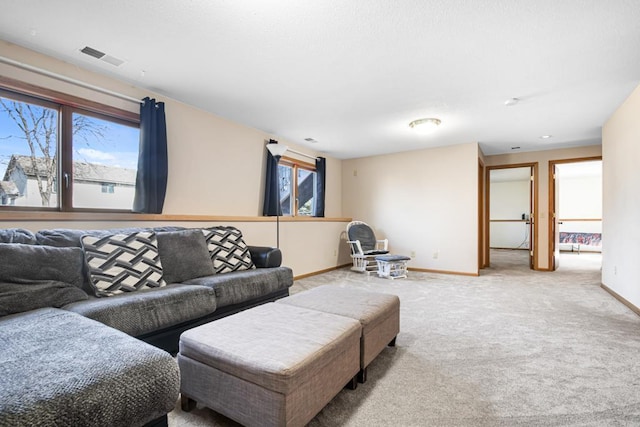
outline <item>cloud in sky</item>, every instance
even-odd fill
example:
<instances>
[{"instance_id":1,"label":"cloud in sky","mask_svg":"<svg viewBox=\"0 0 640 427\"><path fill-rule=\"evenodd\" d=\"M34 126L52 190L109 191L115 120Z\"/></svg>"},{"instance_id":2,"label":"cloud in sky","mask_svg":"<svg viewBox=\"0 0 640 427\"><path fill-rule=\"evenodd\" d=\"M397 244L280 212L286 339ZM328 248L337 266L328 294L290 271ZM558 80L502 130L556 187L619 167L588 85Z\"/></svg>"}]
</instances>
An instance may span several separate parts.
<instances>
[{"instance_id":1,"label":"cloud in sky","mask_svg":"<svg viewBox=\"0 0 640 427\"><path fill-rule=\"evenodd\" d=\"M105 152L97 150L90 148L82 148L77 150L78 154L82 156L84 160L98 162L105 162L116 160L115 156L110 153Z\"/></svg>"}]
</instances>

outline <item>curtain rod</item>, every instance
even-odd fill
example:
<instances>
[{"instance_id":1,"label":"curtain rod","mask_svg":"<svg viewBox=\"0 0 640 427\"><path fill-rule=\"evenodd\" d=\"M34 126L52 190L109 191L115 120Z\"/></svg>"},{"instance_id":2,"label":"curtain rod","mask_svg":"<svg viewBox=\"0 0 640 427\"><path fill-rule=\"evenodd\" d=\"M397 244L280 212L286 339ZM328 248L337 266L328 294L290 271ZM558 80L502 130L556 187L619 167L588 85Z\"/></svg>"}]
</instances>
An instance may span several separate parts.
<instances>
[{"instance_id":1,"label":"curtain rod","mask_svg":"<svg viewBox=\"0 0 640 427\"><path fill-rule=\"evenodd\" d=\"M20 68L30 71L65 82L69 83L115 97L124 100L139 104L144 102L141 100L112 91L59 74L46 70L5 57L0 56L0 62Z\"/></svg>"}]
</instances>

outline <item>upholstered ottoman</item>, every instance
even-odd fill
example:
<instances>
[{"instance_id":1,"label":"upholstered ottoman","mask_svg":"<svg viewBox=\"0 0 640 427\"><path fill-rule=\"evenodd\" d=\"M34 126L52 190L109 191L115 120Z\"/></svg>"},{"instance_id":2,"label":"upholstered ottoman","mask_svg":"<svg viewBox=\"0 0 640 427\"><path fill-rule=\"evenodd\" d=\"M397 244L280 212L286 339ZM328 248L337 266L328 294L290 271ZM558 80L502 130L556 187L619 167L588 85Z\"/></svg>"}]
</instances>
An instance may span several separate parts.
<instances>
[{"instance_id":1,"label":"upholstered ottoman","mask_svg":"<svg viewBox=\"0 0 640 427\"><path fill-rule=\"evenodd\" d=\"M358 378L360 382L366 382L366 368L377 355L387 346L395 346L395 336L399 333L399 314L400 302L398 296L354 289L325 285L278 300L277 303L297 306L352 318L358 320L362 325L360 364L361 369Z\"/></svg>"},{"instance_id":2,"label":"upholstered ottoman","mask_svg":"<svg viewBox=\"0 0 640 427\"><path fill-rule=\"evenodd\" d=\"M282 304L269 303L209 323L184 332L181 336L178 358L181 374L182 408L188 411L198 402L246 426L304 426L347 384L353 381L359 369L358 357L360 346L361 327L359 322L349 318Z\"/></svg>"},{"instance_id":3,"label":"upholstered ottoman","mask_svg":"<svg viewBox=\"0 0 640 427\"><path fill-rule=\"evenodd\" d=\"M3 317L0 322L0 426L117 426L167 425L166 414L174 408L179 392L180 376L177 364L170 354L105 325L72 312L50 308Z\"/></svg>"},{"instance_id":4,"label":"upholstered ottoman","mask_svg":"<svg viewBox=\"0 0 640 427\"><path fill-rule=\"evenodd\" d=\"M407 276L407 262L412 259L408 256L398 255L380 255L375 257L378 268L378 276L391 279L406 278Z\"/></svg>"}]
</instances>

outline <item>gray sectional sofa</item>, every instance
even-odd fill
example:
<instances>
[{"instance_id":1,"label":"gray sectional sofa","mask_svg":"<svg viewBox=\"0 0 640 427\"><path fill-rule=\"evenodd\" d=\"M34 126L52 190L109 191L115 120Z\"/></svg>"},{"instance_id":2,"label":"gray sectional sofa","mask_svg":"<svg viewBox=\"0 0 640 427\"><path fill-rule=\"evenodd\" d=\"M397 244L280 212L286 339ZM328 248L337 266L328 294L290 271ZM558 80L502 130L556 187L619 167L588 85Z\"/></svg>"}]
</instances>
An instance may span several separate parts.
<instances>
[{"instance_id":1,"label":"gray sectional sofa","mask_svg":"<svg viewBox=\"0 0 640 427\"><path fill-rule=\"evenodd\" d=\"M16 367L16 353L33 348L20 357L36 366L49 356L55 360L96 359L92 366L102 363L113 364L113 356L103 354L101 347L122 339L127 358L141 356L125 374L114 368L118 376L151 377L145 356L152 359L159 357L145 342L173 354L177 352L180 333L188 329L260 304L287 296L293 281L292 269L282 266L280 249L246 245L239 230L233 227L188 228L174 227L98 230L49 229L35 233L22 229L0 229L0 328L5 332L21 327L19 333L10 333L0 352L0 362ZM14 421L70 414L66 405L52 406L51 396L46 396L47 405L38 400L40 385L46 388L56 385L58 365L53 363L52 378L44 377L44 384L23 383L25 372L2 372L12 378L18 378L12 388L13 397L0 405L0 423L10 415ZM175 402L179 385L175 380L177 366L168 354L161 352L170 358L157 363L164 368L155 370L159 380L135 399L143 402L146 395L156 405L132 425L166 425L166 414ZM70 376L88 384L84 390L68 390L80 417L92 410L76 403L85 401L83 394L96 388L89 373L75 372ZM156 402L158 393L164 396L164 415L157 424L162 405ZM79 330L72 333L60 332L76 322ZM86 331L93 328L96 337L88 338ZM23 407L30 397L35 399L30 407ZM45 340L49 330L56 339ZM109 389L108 382L101 380L100 385ZM64 395L65 385L58 383L62 389L57 391Z\"/></svg>"},{"instance_id":2,"label":"gray sectional sofa","mask_svg":"<svg viewBox=\"0 0 640 427\"><path fill-rule=\"evenodd\" d=\"M206 252L202 246L208 241L193 235L202 230L217 231L224 235L235 233L233 244L243 244L241 232L233 227L214 227L203 229L190 229L179 227L159 227L155 228L129 228L101 230L52 229L39 231L35 234L23 229L0 229L0 316L46 307L56 307L81 314L173 353L177 352L179 335L186 329L267 302L286 296L293 281L292 269L281 266L281 254L278 248L246 246L244 256L250 256L252 265L248 268L235 271L213 271L201 266L211 258L203 259L205 253L212 257L212 251ZM88 263L82 240L88 237L105 238L115 235L129 235L145 232L155 235L162 272L158 274L169 279L160 286L144 286L134 292L104 292L92 283L96 277ZM221 246L230 245L223 235ZM208 242L208 249L216 246Z\"/></svg>"}]
</instances>

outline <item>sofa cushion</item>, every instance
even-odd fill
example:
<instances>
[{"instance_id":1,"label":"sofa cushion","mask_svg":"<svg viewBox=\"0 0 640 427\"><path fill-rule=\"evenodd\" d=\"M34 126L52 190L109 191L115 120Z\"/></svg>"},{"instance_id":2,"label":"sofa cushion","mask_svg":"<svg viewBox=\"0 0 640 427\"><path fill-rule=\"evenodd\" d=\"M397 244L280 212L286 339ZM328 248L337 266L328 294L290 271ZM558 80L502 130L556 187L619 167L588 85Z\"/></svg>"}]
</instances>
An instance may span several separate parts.
<instances>
[{"instance_id":1,"label":"sofa cushion","mask_svg":"<svg viewBox=\"0 0 640 427\"><path fill-rule=\"evenodd\" d=\"M255 267L252 261L250 252L248 247L244 241L241 231L234 227L219 226L201 230L205 237L213 264L216 273L223 273L233 271L252 269Z\"/></svg>"},{"instance_id":2,"label":"sofa cushion","mask_svg":"<svg viewBox=\"0 0 640 427\"><path fill-rule=\"evenodd\" d=\"M14 283L0 282L0 316L24 312L38 308L51 307L59 307L76 301L85 300L88 298L87 294L82 290L70 284L56 281L34 281L32 282Z\"/></svg>"},{"instance_id":3,"label":"sofa cushion","mask_svg":"<svg viewBox=\"0 0 640 427\"><path fill-rule=\"evenodd\" d=\"M64 306L63 309L75 312L137 337L169 327L213 313L216 308L216 298L212 289L200 286L191 286L180 284L171 284L161 288L147 289L132 293L120 294L107 298L93 298Z\"/></svg>"},{"instance_id":4,"label":"sofa cushion","mask_svg":"<svg viewBox=\"0 0 640 427\"><path fill-rule=\"evenodd\" d=\"M67 311L49 308L6 317L0 320L0 365L2 369L2 385L0 389L0 426L84 426L97 425L117 427L144 425L172 410L178 397L180 380L177 363L168 353L89 319Z\"/></svg>"},{"instance_id":5,"label":"sofa cushion","mask_svg":"<svg viewBox=\"0 0 640 427\"><path fill-rule=\"evenodd\" d=\"M25 229L17 228L12 228L8 229L0 229L0 243L15 243L32 244L36 244L36 238L34 234L30 231Z\"/></svg>"},{"instance_id":6,"label":"sofa cushion","mask_svg":"<svg viewBox=\"0 0 640 427\"><path fill-rule=\"evenodd\" d=\"M36 244L60 247L82 247L81 240L82 236L89 235L97 237L101 237L113 234L129 234L141 231L156 232L181 230L185 229L184 227L168 226L162 226L164 227L146 228L137 227L99 230L65 229L47 229L38 231L35 235Z\"/></svg>"},{"instance_id":7,"label":"sofa cushion","mask_svg":"<svg viewBox=\"0 0 640 427\"><path fill-rule=\"evenodd\" d=\"M189 230L183 230L157 233L158 249L162 264L163 272L163 277L166 283L177 283L194 278L211 275L215 273L203 233L198 229L193 229Z\"/></svg>"},{"instance_id":8,"label":"sofa cushion","mask_svg":"<svg viewBox=\"0 0 640 427\"><path fill-rule=\"evenodd\" d=\"M125 292L132 292L140 289L161 287L166 284L162 278L162 266L158 252L155 232L135 232L130 234L118 234L99 237L87 235L81 238L86 260L90 270L90 274L93 284L99 293L105 295L112 295Z\"/></svg>"},{"instance_id":9,"label":"sofa cushion","mask_svg":"<svg viewBox=\"0 0 640 427\"><path fill-rule=\"evenodd\" d=\"M0 282L27 283L34 281L55 281L68 283L82 289L85 280L83 251L79 248L62 248L37 245L13 243L0 243Z\"/></svg>"},{"instance_id":10,"label":"sofa cushion","mask_svg":"<svg viewBox=\"0 0 640 427\"><path fill-rule=\"evenodd\" d=\"M184 282L184 284L206 286L215 290L215 293L218 307L224 307L229 305L242 303L272 293L289 288L293 283L293 277L292 270L287 267L278 267L276 268L265 268L232 272L189 280Z\"/></svg>"}]
</instances>

